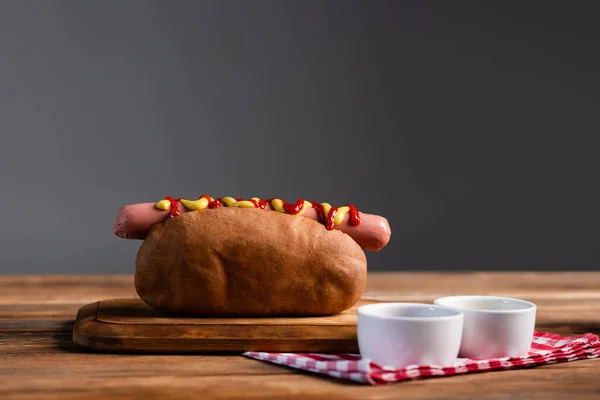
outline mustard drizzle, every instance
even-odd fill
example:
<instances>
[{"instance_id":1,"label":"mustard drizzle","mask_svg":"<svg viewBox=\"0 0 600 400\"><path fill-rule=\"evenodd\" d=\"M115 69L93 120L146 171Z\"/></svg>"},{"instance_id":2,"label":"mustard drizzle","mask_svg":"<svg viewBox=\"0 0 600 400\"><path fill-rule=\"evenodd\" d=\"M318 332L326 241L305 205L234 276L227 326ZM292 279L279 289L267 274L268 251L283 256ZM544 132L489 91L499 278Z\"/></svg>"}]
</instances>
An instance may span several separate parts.
<instances>
[{"instance_id":1,"label":"mustard drizzle","mask_svg":"<svg viewBox=\"0 0 600 400\"><path fill-rule=\"evenodd\" d=\"M208 207L209 203L215 201L211 196L209 201L206 197L202 197L196 200L179 199L180 203L188 209L192 211L200 211L205 209ZM256 208L253 202L246 200L237 201L234 197L225 197L220 200L226 207L252 208ZM337 212L333 220L335 227L343 222L346 215L350 210L350 208L346 206L342 206L337 209ZM283 205L285 204L283 200L276 198L269 202L274 211L285 213ZM164 199L159 201L155 205L156 208L164 211L169 211L171 208L171 201ZM313 207L313 205L308 201L304 200L304 204L301 210L296 214L291 215L303 215L306 209ZM328 216L332 206L328 203L321 203L325 216ZM257 202L260 200L257 196L251 199Z\"/></svg>"}]
</instances>

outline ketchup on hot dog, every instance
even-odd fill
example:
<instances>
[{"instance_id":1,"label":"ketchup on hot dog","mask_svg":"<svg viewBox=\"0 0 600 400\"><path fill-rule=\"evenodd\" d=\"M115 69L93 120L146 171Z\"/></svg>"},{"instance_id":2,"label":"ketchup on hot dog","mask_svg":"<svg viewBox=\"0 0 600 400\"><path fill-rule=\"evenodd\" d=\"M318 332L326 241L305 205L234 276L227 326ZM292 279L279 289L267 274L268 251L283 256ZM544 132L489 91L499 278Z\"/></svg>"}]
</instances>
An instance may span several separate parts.
<instances>
[{"instance_id":1,"label":"ketchup on hot dog","mask_svg":"<svg viewBox=\"0 0 600 400\"><path fill-rule=\"evenodd\" d=\"M323 223L327 230L331 230L342 222L346 214L350 214L349 224L355 226L360 225L360 217L358 209L354 205L350 204L339 207L333 207L327 203L310 202L300 198L294 203L287 203L283 200L276 198L266 200L257 197L247 200L240 198L235 199L231 197L219 198L215 199L205 194L197 198L199 199L193 201L180 198L176 199L170 196L166 196L165 199L156 203L156 208L170 211L170 217L180 216L179 203L191 210L200 210L217 208L222 207L230 207L253 208L265 209L268 204L273 210L294 215L302 215L307 208L314 207L317 211L319 222Z\"/></svg>"}]
</instances>

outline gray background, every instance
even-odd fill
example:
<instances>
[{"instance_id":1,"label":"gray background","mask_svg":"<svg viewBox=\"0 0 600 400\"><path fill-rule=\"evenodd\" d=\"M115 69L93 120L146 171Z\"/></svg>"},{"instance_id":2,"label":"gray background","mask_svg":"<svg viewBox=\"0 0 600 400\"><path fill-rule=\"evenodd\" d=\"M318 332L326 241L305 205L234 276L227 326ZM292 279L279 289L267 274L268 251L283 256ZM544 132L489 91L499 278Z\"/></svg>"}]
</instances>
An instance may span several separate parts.
<instances>
[{"instance_id":1,"label":"gray background","mask_svg":"<svg viewBox=\"0 0 600 400\"><path fill-rule=\"evenodd\" d=\"M124 241L112 235L113 218L122 204L159 200L166 194L191 198L206 192L215 196L306 198L338 204L351 201L364 211L387 216L393 229L392 242L381 252L368 254L370 268L431 270L470 269L598 269L599 261L598 115L600 95L599 14L596 2L320 1L161 1L17 1L0 1L0 206L3 216L0 234L0 273L132 273L139 241Z\"/></svg>"}]
</instances>

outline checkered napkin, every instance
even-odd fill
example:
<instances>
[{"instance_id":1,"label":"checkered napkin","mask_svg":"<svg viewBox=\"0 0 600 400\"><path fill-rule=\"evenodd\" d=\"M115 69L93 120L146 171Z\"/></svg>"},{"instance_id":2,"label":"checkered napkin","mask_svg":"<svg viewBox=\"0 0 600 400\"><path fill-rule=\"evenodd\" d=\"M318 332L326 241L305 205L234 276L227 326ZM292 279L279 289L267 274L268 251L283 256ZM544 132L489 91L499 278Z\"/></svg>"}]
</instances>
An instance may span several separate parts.
<instances>
[{"instance_id":1,"label":"checkered napkin","mask_svg":"<svg viewBox=\"0 0 600 400\"><path fill-rule=\"evenodd\" d=\"M445 367L433 365L418 366L414 365L399 369L379 366L375 363L356 354L303 354L281 353L247 352L242 355L248 357L346 380L350 380L373 385L378 385L418 378L426 378L470 373L530 367L600 357L600 343L597 336L589 333L580 336L564 337L554 334L536 331L528 357L513 358L479 359L460 359L452 366Z\"/></svg>"}]
</instances>

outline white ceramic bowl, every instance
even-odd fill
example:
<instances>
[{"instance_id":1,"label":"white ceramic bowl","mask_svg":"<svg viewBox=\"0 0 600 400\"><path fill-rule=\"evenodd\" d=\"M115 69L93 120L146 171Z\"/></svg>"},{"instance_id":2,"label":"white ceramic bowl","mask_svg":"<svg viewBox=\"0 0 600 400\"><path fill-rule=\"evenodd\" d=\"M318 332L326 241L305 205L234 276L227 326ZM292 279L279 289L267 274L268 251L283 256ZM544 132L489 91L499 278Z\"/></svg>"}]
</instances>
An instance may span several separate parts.
<instances>
[{"instance_id":1,"label":"white ceramic bowl","mask_svg":"<svg viewBox=\"0 0 600 400\"><path fill-rule=\"evenodd\" d=\"M467 358L491 358L527 356L532 342L535 326L536 304L522 300L502 297L488 296L449 296L434 300L434 304L452 308L464 314L464 326L459 356Z\"/></svg>"},{"instance_id":2,"label":"white ceramic bowl","mask_svg":"<svg viewBox=\"0 0 600 400\"><path fill-rule=\"evenodd\" d=\"M369 359L382 366L400 368L412 365L426 365L431 364L443 366L453 365L457 358L460 345L463 326L463 314L448 308L429 304L407 303L379 303L359 307L357 311L357 324L359 349L362 357Z\"/></svg>"}]
</instances>

